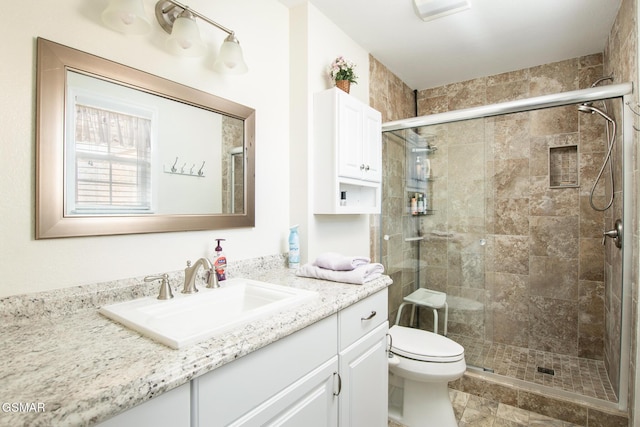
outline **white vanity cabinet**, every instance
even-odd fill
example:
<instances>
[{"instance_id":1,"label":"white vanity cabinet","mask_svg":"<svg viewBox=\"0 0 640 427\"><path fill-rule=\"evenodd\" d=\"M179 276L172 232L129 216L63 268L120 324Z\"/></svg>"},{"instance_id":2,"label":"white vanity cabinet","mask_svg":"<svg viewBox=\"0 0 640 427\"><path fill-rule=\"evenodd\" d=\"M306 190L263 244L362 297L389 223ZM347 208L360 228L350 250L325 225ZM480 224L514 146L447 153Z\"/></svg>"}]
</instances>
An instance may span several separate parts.
<instances>
[{"instance_id":1,"label":"white vanity cabinet","mask_svg":"<svg viewBox=\"0 0 640 427\"><path fill-rule=\"evenodd\" d=\"M319 214L380 213L382 165L381 138L381 116L379 112L339 89L334 88L314 94L314 133L313 150L314 172L313 176L315 205L314 212ZM347 197L341 203L342 193Z\"/></svg>"},{"instance_id":2,"label":"white vanity cabinet","mask_svg":"<svg viewBox=\"0 0 640 427\"><path fill-rule=\"evenodd\" d=\"M99 427L128 427L157 426L190 427L190 384L186 383L174 389L160 395L142 404L132 408L109 419L96 425Z\"/></svg>"},{"instance_id":3,"label":"white vanity cabinet","mask_svg":"<svg viewBox=\"0 0 640 427\"><path fill-rule=\"evenodd\" d=\"M339 386L337 347L337 316L333 315L300 331L200 377L193 380L192 395L192 405L195 421L194 426L208 427L223 426L289 426L330 427L337 426L338 401L335 395Z\"/></svg>"},{"instance_id":4,"label":"white vanity cabinet","mask_svg":"<svg viewBox=\"0 0 640 427\"><path fill-rule=\"evenodd\" d=\"M339 371L343 387L339 395L339 426L347 426L385 427L388 423L388 364L386 351L388 326L387 315L387 290L385 289L349 307L338 314L339 324Z\"/></svg>"},{"instance_id":5,"label":"white vanity cabinet","mask_svg":"<svg viewBox=\"0 0 640 427\"><path fill-rule=\"evenodd\" d=\"M386 355L387 313L387 288L364 299L340 312L246 356L193 380L192 393L192 416L195 421L192 426L210 427L223 426L355 427L360 426L374 427L387 425L388 364Z\"/></svg>"}]
</instances>

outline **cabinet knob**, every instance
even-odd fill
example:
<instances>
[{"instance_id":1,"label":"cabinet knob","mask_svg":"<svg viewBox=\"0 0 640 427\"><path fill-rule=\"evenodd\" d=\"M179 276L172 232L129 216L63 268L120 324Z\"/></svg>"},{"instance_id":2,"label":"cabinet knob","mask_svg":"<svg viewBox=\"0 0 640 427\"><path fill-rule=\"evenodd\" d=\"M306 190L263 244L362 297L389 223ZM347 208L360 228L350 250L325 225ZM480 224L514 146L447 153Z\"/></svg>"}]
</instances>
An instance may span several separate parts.
<instances>
[{"instance_id":1,"label":"cabinet knob","mask_svg":"<svg viewBox=\"0 0 640 427\"><path fill-rule=\"evenodd\" d=\"M363 164L360 165L360 170L364 170L365 169L365 165Z\"/></svg>"}]
</instances>

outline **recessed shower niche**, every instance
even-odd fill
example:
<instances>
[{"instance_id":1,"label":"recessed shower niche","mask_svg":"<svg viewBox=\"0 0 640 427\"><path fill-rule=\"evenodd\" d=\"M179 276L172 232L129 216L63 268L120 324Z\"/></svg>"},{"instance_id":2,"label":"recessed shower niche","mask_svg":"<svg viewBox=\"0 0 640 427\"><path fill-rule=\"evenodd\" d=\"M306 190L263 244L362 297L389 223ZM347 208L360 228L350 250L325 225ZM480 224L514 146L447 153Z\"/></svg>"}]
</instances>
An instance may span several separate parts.
<instances>
[{"instance_id":1,"label":"recessed shower niche","mask_svg":"<svg viewBox=\"0 0 640 427\"><path fill-rule=\"evenodd\" d=\"M579 187L578 150L578 145L566 145L564 146L549 147L549 184L550 188Z\"/></svg>"}]
</instances>

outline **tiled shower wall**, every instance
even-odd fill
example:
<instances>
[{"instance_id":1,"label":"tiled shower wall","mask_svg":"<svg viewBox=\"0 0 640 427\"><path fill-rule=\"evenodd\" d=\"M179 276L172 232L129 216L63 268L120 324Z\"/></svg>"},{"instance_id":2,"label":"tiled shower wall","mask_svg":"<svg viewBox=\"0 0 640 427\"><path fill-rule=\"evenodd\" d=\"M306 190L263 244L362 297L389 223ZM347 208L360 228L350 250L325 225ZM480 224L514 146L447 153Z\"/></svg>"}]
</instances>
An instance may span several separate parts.
<instances>
[{"instance_id":1,"label":"tiled shower wall","mask_svg":"<svg viewBox=\"0 0 640 427\"><path fill-rule=\"evenodd\" d=\"M422 264L424 268L422 285L464 298L450 304L449 331L487 341L568 355L598 359L603 359L604 313L604 249L600 243L605 217L589 208L589 191L604 157L604 121L600 116L580 115L574 106L434 126L429 129L436 134L438 149L431 166L439 178L433 184L435 215L423 218L421 227L424 235ZM549 174L549 147L579 147L575 161L579 165L582 187L552 187ZM596 204L603 205L604 186L598 186ZM483 309L471 311L469 301L481 302ZM431 229L442 232L433 236Z\"/></svg>"}]
</instances>

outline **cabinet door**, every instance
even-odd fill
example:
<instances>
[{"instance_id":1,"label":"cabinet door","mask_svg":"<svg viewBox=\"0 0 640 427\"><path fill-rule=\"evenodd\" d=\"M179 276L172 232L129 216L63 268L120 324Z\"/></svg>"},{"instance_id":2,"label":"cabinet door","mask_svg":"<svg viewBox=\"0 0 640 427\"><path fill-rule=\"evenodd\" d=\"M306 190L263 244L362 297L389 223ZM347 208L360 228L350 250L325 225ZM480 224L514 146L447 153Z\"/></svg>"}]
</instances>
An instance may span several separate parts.
<instances>
[{"instance_id":1,"label":"cabinet door","mask_svg":"<svg viewBox=\"0 0 640 427\"><path fill-rule=\"evenodd\" d=\"M362 154L362 162L365 166L365 172L361 177L368 181L381 182L382 176L382 158L381 135L381 113L376 110L368 107L364 109L363 143Z\"/></svg>"},{"instance_id":2,"label":"cabinet door","mask_svg":"<svg viewBox=\"0 0 640 427\"><path fill-rule=\"evenodd\" d=\"M288 390L301 379L336 357L337 339L337 315L332 315L299 331L192 380L197 391L193 396L192 402L200 427L219 427L244 424L234 424L267 402L274 403L273 397L282 395L283 390Z\"/></svg>"},{"instance_id":3,"label":"cabinet door","mask_svg":"<svg viewBox=\"0 0 640 427\"><path fill-rule=\"evenodd\" d=\"M336 375L338 367L338 357L334 356L333 358L281 392L269 399L247 414L230 424L229 427L252 427L267 426L290 427L337 427L338 415L338 403L335 395L337 382Z\"/></svg>"},{"instance_id":4,"label":"cabinet door","mask_svg":"<svg viewBox=\"0 0 640 427\"><path fill-rule=\"evenodd\" d=\"M386 335L388 328L388 322L385 322L340 353L340 373L343 388L339 396L339 417L341 426L351 426L386 427L388 423L388 364L386 352Z\"/></svg>"},{"instance_id":5,"label":"cabinet door","mask_svg":"<svg viewBox=\"0 0 640 427\"><path fill-rule=\"evenodd\" d=\"M363 123L362 104L356 99L344 94L339 94L338 103L337 136L338 134L338 173L340 176L360 179L364 169L362 147L363 135Z\"/></svg>"}]
</instances>

